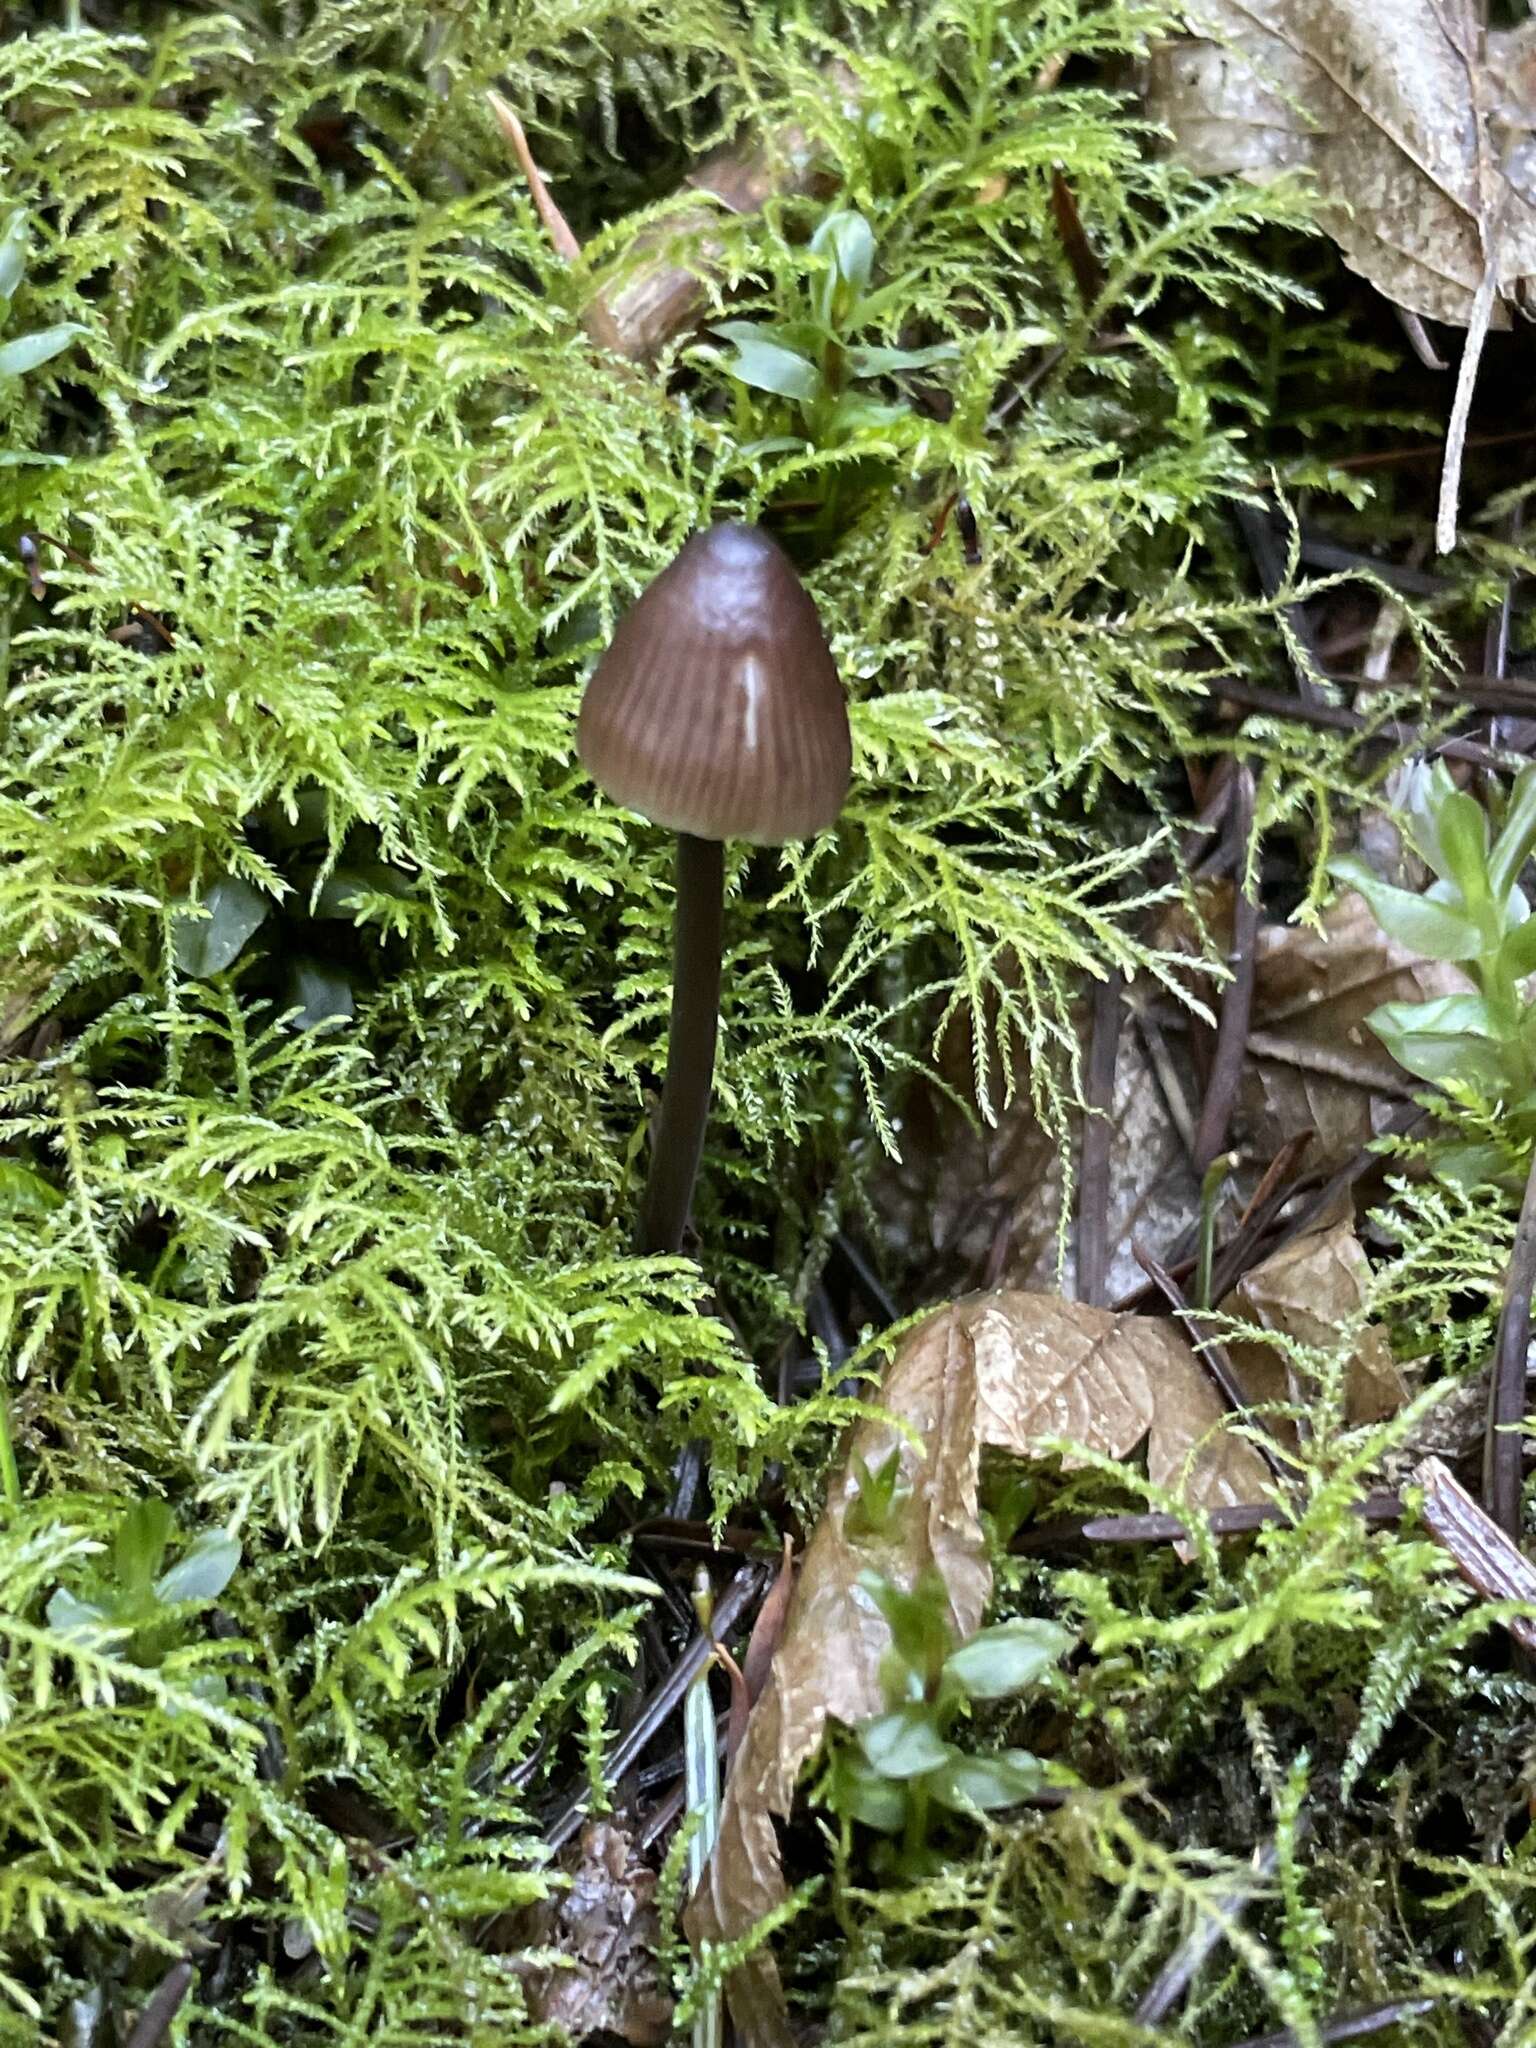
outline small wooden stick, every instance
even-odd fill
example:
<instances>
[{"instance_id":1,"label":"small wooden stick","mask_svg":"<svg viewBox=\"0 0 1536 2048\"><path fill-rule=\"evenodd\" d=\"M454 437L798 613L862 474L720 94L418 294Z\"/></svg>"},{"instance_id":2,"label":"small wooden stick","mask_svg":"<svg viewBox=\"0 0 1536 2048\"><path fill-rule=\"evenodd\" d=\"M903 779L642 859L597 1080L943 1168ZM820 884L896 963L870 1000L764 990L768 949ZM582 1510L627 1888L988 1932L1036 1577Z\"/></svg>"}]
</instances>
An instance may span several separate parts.
<instances>
[{"instance_id":1,"label":"small wooden stick","mask_svg":"<svg viewBox=\"0 0 1536 2048\"><path fill-rule=\"evenodd\" d=\"M1452 1558L1462 1576L1485 1600L1514 1600L1536 1606L1536 1568L1470 1496L1438 1457L1425 1458L1411 1473L1411 1482L1423 1488L1423 1521ZM1536 1652L1536 1620L1517 1616L1504 1619L1504 1626L1524 1650Z\"/></svg>"},{"instance_id":2,"label":"small wooden stick","mask_svg":"<svg viewBox=\"0 0 1536 2048\"><path fill-rule=\"evenodd\" d=\"M1234 901L1232 946L1227 960L1232 974L1222 1000L1214 1058L1194 1140L1193 1165L1202 1175L1226 1148L1227 1132L1236 1104L1246 1054L1255 987L1259 908L1257 893L1244 879L1255 804L1255 785L1251 769L1241 762L1234 771L1231 789L1230 812L1238 885Z\"/></svg>"},{"instance_id":3,"label":"small wooden stick","mask_svg":"<svg viewBox=\"0 0 1536 2048\"><path fill-rule=\"evenodd\" d=\"M1122 1024L1122 977L1116 972L1094 988L1078 1190L1077 1236L1077 1299L1100 1306L1104 1301L1109 1260L1108 1217L1110 1201L1112 1118L1119 1041Z\"/></svg>"},{"instance_id":4,"label":"small wooden stick","mask_svg":"<svg viewBox=\"0 0 1536 2048\"><path fill-rule=\"evenodd\" d=\"M1532 1291L1536 1281L1536 1166L1534 1162L1527 1182L1506 1282L1498 1329L1485 1442L1483 1489L1488 1514L1512 1542L1519 1536L1521 1477L1521 1438L1517 1427L1524 1417L1526 1366L1530 1337Z\"/></svg>"},{"instance_id":5,"label":"small wooden stick","mask_svg":"<svg viewBox=\"0 0 1536 2048\"><path fill-rule=\"evenodd\" d=\"M147 2001L128 2039L128 2048L156 2048L162 2042L194 1981L194 1968L190 1962L182 1960L169 1969Z\"/></svg>"}]
</instances>

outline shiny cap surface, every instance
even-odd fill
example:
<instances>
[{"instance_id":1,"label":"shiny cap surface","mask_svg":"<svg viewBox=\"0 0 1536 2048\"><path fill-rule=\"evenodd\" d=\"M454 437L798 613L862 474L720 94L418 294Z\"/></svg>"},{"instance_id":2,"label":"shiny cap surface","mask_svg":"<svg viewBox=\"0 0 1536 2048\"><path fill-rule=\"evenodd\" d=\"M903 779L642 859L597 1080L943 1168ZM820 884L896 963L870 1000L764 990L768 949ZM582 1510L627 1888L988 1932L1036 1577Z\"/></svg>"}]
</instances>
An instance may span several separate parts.
<instances>
[{"instance_id":1,"label":"shiny cap surface","mask_svg":"<svg viewBox=\"0 0 1536 2048\"><path fill-rule=\"evenodd\" d=\"M738 838L769 845L813 835L835 821L849 786L851 747L844 694L814 603L782 549L757 526L722 523L694 535L622 618L583 695L577 744L588 773L613 800L672 830L714 840Z\"/></svg>"}]
</instances>

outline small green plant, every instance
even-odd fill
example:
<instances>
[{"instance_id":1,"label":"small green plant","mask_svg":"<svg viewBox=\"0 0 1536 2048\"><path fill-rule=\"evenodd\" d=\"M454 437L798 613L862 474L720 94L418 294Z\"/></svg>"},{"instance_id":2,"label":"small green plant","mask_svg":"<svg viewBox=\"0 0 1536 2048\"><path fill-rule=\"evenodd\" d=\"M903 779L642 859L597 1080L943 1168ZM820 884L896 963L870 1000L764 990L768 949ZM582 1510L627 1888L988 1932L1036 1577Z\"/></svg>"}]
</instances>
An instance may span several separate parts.
<instances>
[{"instance_id":1,"label":"small green plant","mask_svg":"<svg viewBox=\"0 0 1536 2048\"><path fill-rule=\"evenodd\" d=\"M78 1593L59 1586L47 1602L46 1619L54 1631L123 1637L125 1654L135 1662L153 1668L182 1637L187 1608L213 1601L224 1591L241 1560L241 1545L235 1538L217 1531L204 1532L192 1541L173 1565L165 1566L166 1553L177 1533L174 1515L164 1502L150 1497L126 1509L116 1529L109 1570L99 1571ZM198 1682L199 1688L216 1687L215 1697L224 1697L224 1680L205 1674Z\"/></svg>"},{"instance_id":2,"label":"small green plant","mask_svg":"<svg viewBox=\"0 0 1536 2048\"><path fill-rule=\"evenodd\" d=\"M909 419L917 430L921 421L905 393L894 399L876 388L898 374L929 368L959 354L953 342L938 342L915 348L891 346L877 339L910 301L912 280L906 276L875 286L876 240L869 221L857 211L837 210L822 218L801 257L799 271L782 282L786 316L769 321L734 319L716 323L710 331L735 351L724 367L737 384L787 402L769 407L744 451L758 458L838 451L843 461L822 480L818 529L823 538L848 516L863 487L886 473L895 449L891 432ZM803 476L796 486L797 500L806 485Z\"/></svg>"},{"instance_id":3,"label":"small green plant","mask_svg":"<svg viewBox=\"0 0 1536 2048\"><path fill-rule=\"evenodd\" d=\"M862 1457L855 1454L853 1463L858 1485L858 1498L848 1507L843 1520L844 1535L852 1542L880 1541L890 1533L905 1504L910 1500L911 1487L901 1481L901 1452L899 1446L872 1472Z\"/></svg>"},{"instance_id":4,"label":"small green plant","mask_svg":"<svg viewBox=\"0 0 1536 2048\"><path fill-rule=\"evenodd\" d=\"M89 331L83 324L71 320L20 335L0 346L0 380L18 377L36 369L60 353L77 336ZM27 245L27 221L24 209L12 209L0 227L0 299L7 307L25 276Z\"/></svg>"},{"instance_id":5,"label":"small green plant","mask_svg":"<svg viewBox=\"0 0 1536 2048\"><path fill-rule=\"evenodd\" d=\"M1386 934L1422 956L1463 966L1477 984L1476 992L1381 1005L1368 1020L1395 1060L1410 1073L1438 1087L1460 1107L1474 1111L1499 1105L1508 1147L1486 1144L1441 1148L1436 1164L1444 1176L1465 1185L1502 1178L1536 1139L1536 1005L1527 1001L1520 983L1536 969L1536 921L1518 879L1536 844L1536 767L1520 772L1493 827L1483 805L1456 787L1442 760L1415 774L1405 801L1410 843L1438 878L1422 896L1384 883L1358 856L1334 861L1331 872L1362 894Z\"/></svg>"},{"instance_id":6,"label":"small green plant","mask_svg":"<svg viewBox=\"0 0 1536 2048\"><path fill-rule=\"evenodd\" d=\"M887 1710L863 1723L833 1756L824 1797L846 1824L856 1820L886 1835L901 1835L898 1864L908 1874L921 1868L932 1807L970 1815L1011 1806L1040 1789L1044 1773L1038 1758L1020 1748L978 1757L949 1738L956 1722L972 1701L1013 1698L1035 1686L1076 1641L1069 1631L1049 1621L1017 1618L983 1630L962 1645L956 1642L943 1581L931 1566L908 1593L871 1570L861 1573L858 1584L887 1622L893 1635L879 1672Z\"/></svg>"},{"instance_id":7,"label":"small green plant","mask_svg":"<svg viewBox=\"0 0 1536 2048\"><path fill-rule=\"evenodd\" d=\"M904 278L872 289L877 244L870 223L857 211L841 210L827 214L810 239L798 303L784 321L731 320L715 324L711 332L732 344L736 354L726 367L741 384L794 401L803 433L775 440L775 449L795 447L801 439L821 448L839 445L871 427L886 426L908 408L855 387L953 358L958 350L949 342L909 350L854 339L877 330L908 297L911 282Z\"/></svg>"},{"instance_id":8,"label":"small green plant","mask_svg":"<svg viewBox=\"0 0 1536 2048\"><path fill-rule=\"evenodd\" d=\"M282 894L269 893L238 872L221 872L205 884L199 903L176 908L173 925L174 958L180 974L205 980L258 953L245 993L267 994L303 1027L354 1017L358 992L372 979L356 932L369 921L386 934L399 928L410 876L379 858L378 833L365 825L352 828L338 858L331 849L324 792L310 789L285 804L274 800L246 819L245 840L250 866Z\"/></svg>"}]
</instances>

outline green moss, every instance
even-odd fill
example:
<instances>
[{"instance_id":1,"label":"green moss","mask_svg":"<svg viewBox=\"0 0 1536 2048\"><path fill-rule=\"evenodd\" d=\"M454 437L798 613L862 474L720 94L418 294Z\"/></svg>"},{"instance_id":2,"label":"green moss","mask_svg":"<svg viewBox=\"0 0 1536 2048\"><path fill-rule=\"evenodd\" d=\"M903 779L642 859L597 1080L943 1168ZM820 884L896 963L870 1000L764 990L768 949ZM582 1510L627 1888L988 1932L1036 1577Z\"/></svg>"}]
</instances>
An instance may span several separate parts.
<instances>
[{"instance_id":1,"label":"green moss","mask_svg":"<svg viewBox=\"0 0 1536 2048\"><path fill-rule=\"evenodd\" d=\"M231 1957L189 2038L307 2043L534 2039L518 1979L478 1931L546 1884L532 1803L578 1768L588 1683L622 1690L641 1603L615 1532L701 1438L722 1514L776 1467L807 1503L846 1403L776 1407L759 1369L801 1304L827 1225L896 1136L894 1089L953 1025L969 1037L983 1117L1024 1087L1059 1134L1076 1085L1072 1007L1086 978L1137 969L1177 985L1143 913L1179 884L1144 879L1189 798L1169 763L1207 749L1198 668L1274 649L1284 599L1253 600L1226 519L1272 459L1327 489L1340 380L1370 388L1382 364L1307 304L1296 195L1196 184L1153 150L1116 81L1167 11L1139 0L949 0L920 7L259 0L224 10L124 6L109 33L26 7L0 57L6 204L26 209L32 242L11 333L78 320L85 335L0 392L0 532L40 531L41 599L16 567L5 585L0 763L0 1325L26 1506L0 1532L0 2040L52 2038L77 1994L137 2008L194 1914ZM856 789L835 839L733 862L722 1067L699 1210L720 1321L695 1266L628 1255L636 1150L665 1028L668 882L663 838L599 804L572 759L573 706L602 632L694 525L816 507L803 552L855 702ZM578 321L591 279L553 256L484 107L489 84L509 94L597 269L615 264L706 147L795 122L874 231L883 341L953 349L838 444L783 446L782 410L730 378L727 350L685 334L645 371L606 357ZM835 2024L850 2039L1047 2038L1133 2038L1107 2015L1232 1874L1199 1844L1163 1847L1110 1791L1059 1820L996 1833L935 1892L837 1895L849 1941ZM1296 1712L1333 1673L1364 1690L1376 1736L1416 1685L1456 1695L1457 1607L1419 1544L1357 1540L1343 1488L1307 1527L1195 1582L1167 1565L1055 1587L1104 1638L1079 1738L1117 1771L1178 1770L1260 1668L1262 1710ZM169 1499L187 1532L229 1526L245 1558L221 1602L235 1635L191 1625L159 1662L48 1625L49 1596L82 1583L128 1502ZM1308 1877L1237 1952L1250 1977L1202 2006L1202 2034L1322 2010L1341 1980ZM1251 721L1263 825L1296 829L1320 889L1329 803L1367 780L1355 738ZM789 316L821 199L719 222L716 305L743 320ZM1518 1866L1421 1862L1418 1912L1461 1914L1506 2000L1530 1919ZM1050 210L1053 169L1070 181L1104 270L1085 308ZM321 1816L338 1781L387 1819L388 1852L368 1853ZM247 910L228 946L191 948L189 914L223 890ZM929 540L954 491L975 508L983 561Z\"/></svg>"}]
</instances>

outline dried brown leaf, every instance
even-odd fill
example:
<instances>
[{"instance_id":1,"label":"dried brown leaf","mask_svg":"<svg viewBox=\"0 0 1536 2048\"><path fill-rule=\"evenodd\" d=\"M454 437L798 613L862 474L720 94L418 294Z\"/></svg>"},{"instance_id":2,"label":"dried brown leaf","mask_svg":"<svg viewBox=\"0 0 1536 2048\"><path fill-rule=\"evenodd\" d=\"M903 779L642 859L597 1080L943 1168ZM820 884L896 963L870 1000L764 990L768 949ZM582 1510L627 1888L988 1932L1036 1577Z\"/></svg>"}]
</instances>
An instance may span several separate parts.
<instances>
[{"instance_id":1,"label":"dried brown leaf","mask_svg":"<svg viewBox=\"0 0 1536 2048\"><path fill-rule=\"evenodd\" d=\"M1350 892L1330 907L1320 930L1276 924L1262 928L1259 936L1248 1061L1239 1098L1238 1118L1243 1139L1259 1157L1271 1157L1286 1139L1308 1128L1317 1134L1308 1155L1308 1167L1324 1174L1341 1165L1377 1134L1394 1106L1415 1085L1392 1060L1365 1021L1380 1004L1391 1001L1420 1001L1470 988L1459 968L1422 959L1384 934L1362 898Z\"/></svg>"},{"instance_id":2,"label":"dried brown leaf","mask_svg":"<svg viewBox=\"0 0 1536 2048\"><path fill-rule=\"evenodd\" d=\"M532 1927L524 1931L531 1944L556 1949L571 1959L569 1966L537 1970L528 1981L530 2016L565 2030L573 2041L608 2032L637 2048L651 2048L668 2038L673 2006L656 1981L654 1959L661 1932L655 1901L656 1875L635 1853L630 1837L621 1827L594 1820L584 1827L575 1848L569 1889L537 1909Z\"/></svg>"},{"instance_id":3,"label":"dried brown leaf","mask_svg":"<svg viewBox=\"0 0 1536 2048\"><path fill-rule=\"evenodd\" d=\"M1424 959L1384 935L1361 896L1346 892L1328 909L1319 928L1261 924L1255 951L1255 986L1248 1044L1232 1138L1249 1158L1269 1160L1292 1138L1311 1131L1307 1169L1326 1176L1350 1159L1379 1132L1416 1083L1394 1063L1367 1023L1370 1012L1386 1001L1422 1001L1471 987L1460 968ZM1204 891L1201 909L1219 948L1225 951L1231 918L1230 886ZM1194 934L1182 909L1164 923L1159 940L1203 959L1206 943Z\"/></svg>"},{"instance_id":4,"label":"dried brown leaf","mask_svg":"<svg viewBox=\"0 0 1536 2048\"><path fill-rule=\"evenodd\" d=\"M1368 1293L1371 1269L1350 1223L1343 1220L1292 1241L1247 1274L1221 1305L1223 1312L1320 1351L1333 1350L1344 1331L1357 1323ZM1398 1412L1408 1393L1381 1329L1368 1325L1357 1334L1347 1382L1346 1420L1362 1425ZM1248 1396L1255 1403L1286 1401L1293 1396L1282 1354L1258 1341L1231 1339L1227 1349Z\"/></svg>"},{"instance_id":5,"label":"dried brown leaf","mask_svg":"<svg viewBox=\"0 0 1536 2048\"><path fill-rule=\"evenodd\" d=\"M1150 98L1187 160L1204 171L1239 171L1261 183L1291 169L1309 171L1320 195L1319 216L1349 264L1413 317L1426 314L1467 328L1447 436L1435 537L1439 553L1455 545L1462 453L1483 346L1489 325L1508 325L1510 303L1529 309L1536 266L1536 152L1533 148L1532 29L1488 33L1472 0L1199 0L1189 19L1214 40L1180 41L1154 61Z\"/></svg>"},{"instance_id":6,"label":"dried brown leaf","mask_svg":"<svg viewBox=\"0 0 1536 2048\"><path fill-rule=\"evenodd\" d=\"M1321 220L1351 265L1393 301L1416 313L1467 327L1490 264L1501 300L1525 302L1536 274L1536 160L1519 142L1531 123L1530 30L1483 35L1469 0L1198 0L1186 17L1199 34L1164 45L1152 59L1148 94L1152 112L1172 130L1181 157L1203 173L1238 172L1261 183L1293 169L1309 171L1319 192Z\"/></svg>"},{"instance_id":7,"label":"dried brown leaf","mask_svg":"<svg viewBox=\"0 0 1536 2048\"><path fill-rule=\"evenodd\" d=\"M968 1118L948 1095L927 1081L914 1082L902 1106L903 1159L878 1171L872 1191L882 1217L884 1242L904 1251L926 1289L960 1293L993 1283L1030 1291L1061 1285L1069 1295L1077 1291L1075 1244L1070 1237L1060 1264L1059 1226L1063 1181L1060 1144L1039 1124L1025 1079L1020 1080L1013 1100L990 1126ZM1128 1006L1122 1022L1111 1107L1106 1293L1111 1300L1139 1289L1144 1277L1133 1255L1133 1239L1160 1246L1175 1239L1198 1205L1200 1185ZM964 1067L946 1079L959 1091L970 1076Z\"/></svg>"},{"instance_id":8,"label":"dried brown leaf","mask_svg":"<svg viewBox=\"0 0 1536 2048\"><path fill-rule=\"evenodd\" d=\"M786 1895L773 1818L789 1815L800 1770L820 1746L828 1719L856 1725L882 1705L877 1666L888 1641L887 1625L856 1584L866 1567L910 1588L931 1564L944 1580L956 1633L966 1638L980 1625L992 1584L977 1503L981 1460L986 1449L1028 1458L1047 1438L1066 1437L1111 1456L1125 1456L1145 1439L1148 1475L1192 1505L1210 1506L1263 1497L1268 1469L1250 1445L1222 1428L1222 1404L1177 1326L1070 1302L1059 1296L1008 1291L968 1298L937 1313L909 1336L894 1356L880 1397L885 1414L857 1427L808 1548L769 1680L755 1707L723 1800L720 1836L705 1882L688 1910L689 1933L718 1940L737 1938ZM761 1951L731 1981L732 2011L747 2048L789 2048L793 2036L772 1959ZM875 1542L849 1538L844 1517L859 1496L858 1465L876 1471L895 1449L909 1496L888 1535Z\"/></svg>"}]
</instances>

